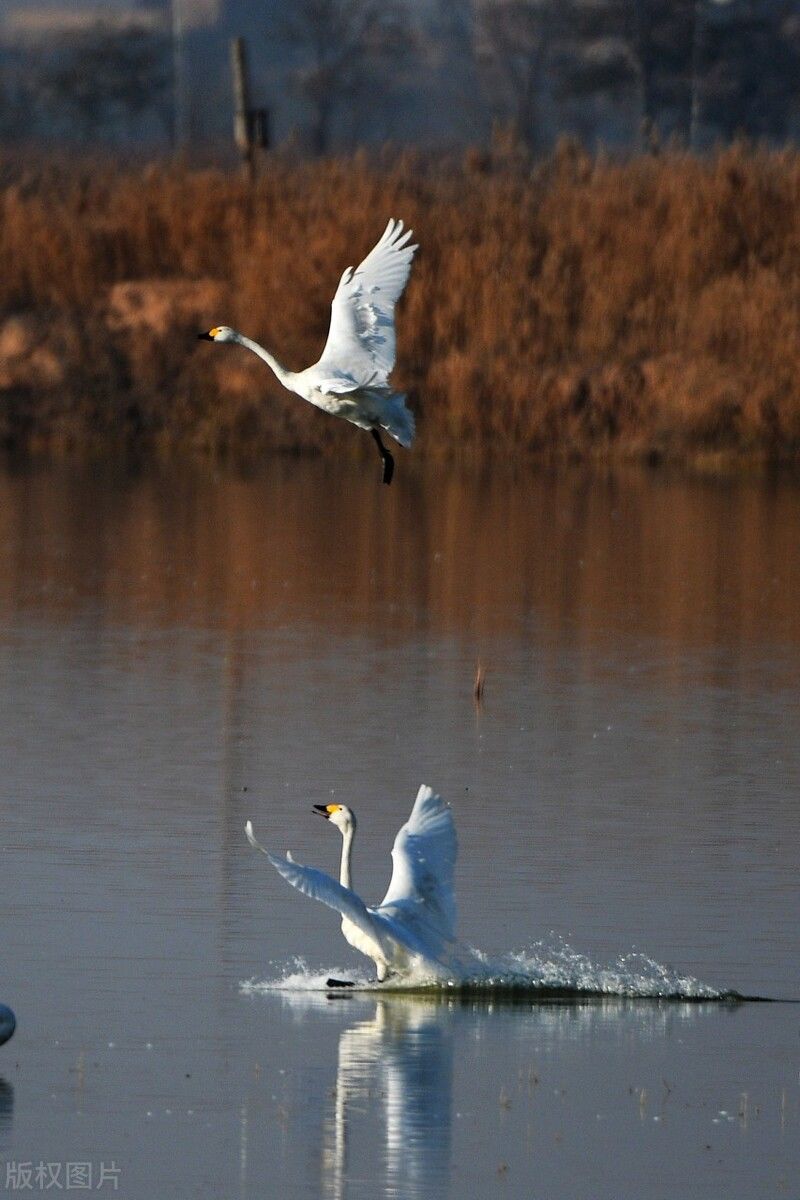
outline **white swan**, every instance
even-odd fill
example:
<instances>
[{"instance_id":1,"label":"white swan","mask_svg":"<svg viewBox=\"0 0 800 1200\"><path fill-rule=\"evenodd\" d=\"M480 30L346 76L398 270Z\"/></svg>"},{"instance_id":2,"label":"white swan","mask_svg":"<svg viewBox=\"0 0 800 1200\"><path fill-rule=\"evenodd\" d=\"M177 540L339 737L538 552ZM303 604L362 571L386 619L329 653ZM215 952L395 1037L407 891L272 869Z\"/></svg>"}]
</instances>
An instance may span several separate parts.
<instances>
[{"instance_id":1,"label":"white swan","mask_svg":"<svg viewBox=\"0 0 800 1200\"><path fill-rule=\"evenodd\" d=\"M408 245L413 231L404 231L403 221L390 220L380 240L355 270L349 266L342 275L332 305L328 339L318 362L300 373L288 371L262 346L229 326L217 326L197 336L202 340L237 343L254 352L270 367L283 386L323 410L371 432L381 454L384 483L391 483L395 460L382 441L379 430L385 430L403 446L410 447L414 434L414 417L405 404L405 395L392 391L388 378L395 361L394 309L408 279L416 245Z\"/></svg>"},{"instance_id":2,"label":"white swan","mask_svg":"<svg viewBox=\"0 0 800 1200\"><path fill-rule=\"evenodd\" d=\"M342 934L351 945L374 961L379 982L391 974L404 974L441 979L474 958L470 951L455 940L455 907L453 876L457 853L457 841L451 809L430 787L421 786L409 818L397 834L392 851L393 869L388 891L379 906L370 907L352 890L351 859L356 820L348 806L337 804L317 805L313 808L339 829L343 838L339 884L327 873L296 863L288 853L285 858L270 853L256 841L250 820L244 828L250 845L265 854L276 869L292 886L342 914Z\"/></svg>"}]
</instances>

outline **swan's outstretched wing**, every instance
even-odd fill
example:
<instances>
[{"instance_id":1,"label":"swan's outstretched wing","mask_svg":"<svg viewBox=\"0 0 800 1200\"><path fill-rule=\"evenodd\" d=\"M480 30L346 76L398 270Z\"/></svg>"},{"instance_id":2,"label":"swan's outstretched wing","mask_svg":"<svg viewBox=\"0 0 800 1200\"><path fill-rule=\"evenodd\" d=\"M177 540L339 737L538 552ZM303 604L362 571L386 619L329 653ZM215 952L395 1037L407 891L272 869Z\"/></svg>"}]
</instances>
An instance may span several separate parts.
<instances>
[{"instance_id":1,"label":"swan's outstretched wing","mask_svg":"<svg viewBox=\"0 0 800 1200\"><path fill-rule=\"evenodd\" d=\"M370 938L375 939L376 933L373 923L365 905L358 895L340 884L325 872L296 863L290 856L284 857L274 855L264 848L254 837L252 825L249 820L245 827L246 836L251 846L265 854L277 871L294 887L306 895L321 902L347 918Z\"/></svg>"},{"instance_id":2,"label":"swan's outstretched wing","mask_svg":"<svg viewBox=\"0 0 800 1200\"><path fill-rule=\"evenodd\" d=\"M413 231L404 231L403 221L390 220L382 237L357 268L348 267L343 274L333 301L328 339L318 364L311 369L319 378L320 390L326 390L325 380L333 391L344 391L342 377L352 381L351 386L384 386L395 362L394 308L407 282L416 245L408 245Z\"/></svg>"},{"instance_id":3,"label":"swan's outstretched wing","mask_svg":"<svg viewBox=\"0 0 800 1200\"><path fill-rule=\"evenodd\" d=\"M422 785L409 818L397 834L392 851L393 871L388 891L376 912L382 916L386 910L393 910L393 915L420 920L446 938L453 938L456 917L453 879L457 850L457 837L450 807L429 787Z\"/></svg>"}]
</instances>

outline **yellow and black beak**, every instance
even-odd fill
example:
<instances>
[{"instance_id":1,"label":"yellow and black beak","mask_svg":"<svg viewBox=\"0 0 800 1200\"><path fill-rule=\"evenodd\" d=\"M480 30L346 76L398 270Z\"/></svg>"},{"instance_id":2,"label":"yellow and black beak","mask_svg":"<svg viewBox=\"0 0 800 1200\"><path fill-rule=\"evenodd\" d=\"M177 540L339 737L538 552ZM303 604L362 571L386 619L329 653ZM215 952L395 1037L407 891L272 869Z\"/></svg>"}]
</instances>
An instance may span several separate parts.
<instances>
[{"instance_id":1,"label":"yellow and black beak","mask_svg":"<svg viewBox=\"0 0 800 1200\"><path fill-rule=\"evenodd\" d=\"M212 328L210 331L198 334L198 340L214 341L217 330L216 328Z\"/></svg>"},{"instance_id":2,"label":"yellow and black beak","mask_svg":"<svg viewBox=\"0 0 800 1200\"><path fill-rule=\"evenodd\" d=\"M328 805L314 805L313 810L326 819L329 819L333 812L338 811L341 806L334 804Z\"/></svg>"}]
</instances>

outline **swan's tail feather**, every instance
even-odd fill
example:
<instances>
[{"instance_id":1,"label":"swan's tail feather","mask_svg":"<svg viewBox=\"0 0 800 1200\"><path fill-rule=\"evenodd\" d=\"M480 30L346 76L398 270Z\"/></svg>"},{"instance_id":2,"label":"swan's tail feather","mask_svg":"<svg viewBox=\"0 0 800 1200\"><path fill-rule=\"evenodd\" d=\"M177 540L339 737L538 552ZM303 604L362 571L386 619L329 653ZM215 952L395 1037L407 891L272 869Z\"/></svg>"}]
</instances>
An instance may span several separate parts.
<instances>
[{"instance_id":1,"label":"swan's tail feather","mask_svg":"<svg viewBox=\"0 0 800 1200\"><path fill-rule=\"evenodd\" d=\"M384 391L372 393L374 400L380 427L386 431L400 444L406 448L411 446L415 433L415 419L413 414L406 404L406 394Z\"/></svg>"}]
</instances>

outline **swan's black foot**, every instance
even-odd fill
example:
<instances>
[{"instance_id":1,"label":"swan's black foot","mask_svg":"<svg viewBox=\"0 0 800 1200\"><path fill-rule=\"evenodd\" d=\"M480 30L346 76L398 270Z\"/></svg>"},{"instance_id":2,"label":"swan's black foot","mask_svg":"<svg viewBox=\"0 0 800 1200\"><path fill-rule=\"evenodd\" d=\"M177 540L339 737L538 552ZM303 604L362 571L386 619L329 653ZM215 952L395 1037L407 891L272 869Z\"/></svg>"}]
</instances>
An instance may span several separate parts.
<instances>
[{"instance_id":1,"label":"swan's black foot","mask_svg":"<svg viewBox=\"0 0 800 1200\"><path fill-rule=\"evenodd\" d=\"M326 987L331 988L351 988L356 985L351 981L344 981L332 978L328 978L326 982Z\"/></svg>"},{"instance_id":2,"label":"swan's black foot","mask_svg":"<svg viewBox=\"0 0 800 1200\"><path fill-rule=\"evenodd\" d=\"M376 443L380 454L383 466L383 483L387 485L392 482L394 471L394 459L392 454L385 446L377 429L371 431L372 436Z\"/></svg>"}]
</instances>

